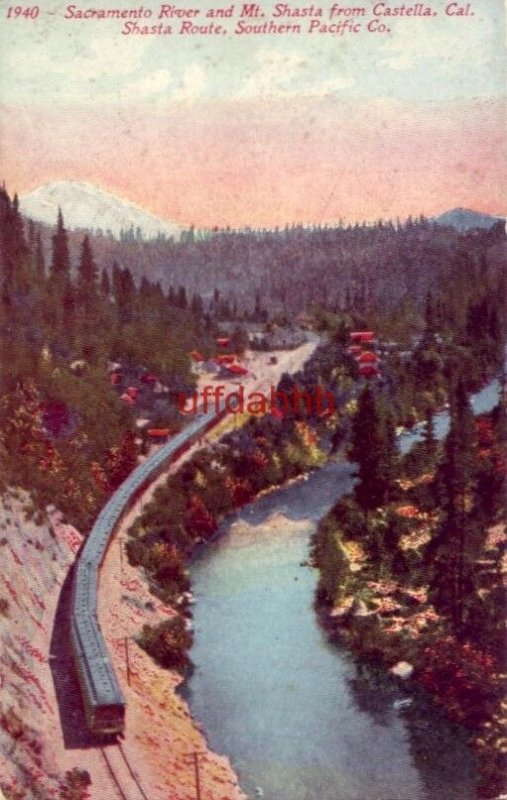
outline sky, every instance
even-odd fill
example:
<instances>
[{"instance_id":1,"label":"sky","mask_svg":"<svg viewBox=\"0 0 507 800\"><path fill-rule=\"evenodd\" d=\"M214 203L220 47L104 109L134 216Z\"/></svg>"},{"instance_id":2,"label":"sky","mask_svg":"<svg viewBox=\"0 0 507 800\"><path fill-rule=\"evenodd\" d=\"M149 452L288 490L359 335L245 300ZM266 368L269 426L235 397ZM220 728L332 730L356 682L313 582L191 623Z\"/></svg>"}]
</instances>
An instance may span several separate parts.
<instances>
[{"instance_id":1,"label":"sky","mask_svg":"<svg viewBox=\"0 0 507 800\"><path fill-rule=\"evenodd\" d=\"M121 20L65 19L69 4L55 0L40 0L38 18L7 18L7 7L0 8L0 172L10 191L23 194L53 180L86 180L133 202L161 217L200 227L346 222L435 214L458 206L505 214L505 41L503 0L477 0L469 4L452 4L451 10L468 9L469 15L445 14L448 2L437 0L427 4L434 17L374 15L373 8L390 11L402 3L336 3L341 18L362 24L358 34L307 33L308 18L278 18L275 23L301 23L300 35L233 35L242 3L233 5L233 18L214 20L228 30L223 35L179 35L180 22L173 22L173 36L123 35ZM139 9L133 0L89 0L73 4L73 9ZM206 10L232 6L183 0L174 7L200 9L199 24L210 24ZM153 15L138 25L158 24L159 2L143 4ZM368 32L365 25L373 18L390 32ZM314 18L328 25L331 2L322 4L323 16ZM268 2L260 5L268 20L276 4ZM363 7L365 15L354 19L353 9ZM247 18L248 25L264 22Z\"/></svg>"}]
</instances>

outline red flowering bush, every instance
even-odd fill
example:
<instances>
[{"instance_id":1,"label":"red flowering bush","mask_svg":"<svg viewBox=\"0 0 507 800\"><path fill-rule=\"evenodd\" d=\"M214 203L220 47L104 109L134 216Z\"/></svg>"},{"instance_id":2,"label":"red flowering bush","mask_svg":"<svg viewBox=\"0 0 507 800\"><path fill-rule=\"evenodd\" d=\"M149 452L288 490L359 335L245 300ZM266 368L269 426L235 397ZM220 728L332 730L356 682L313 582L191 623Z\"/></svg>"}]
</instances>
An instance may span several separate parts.
<instances>
[{"instance_id":1,"label":"red flowering bush","mask_svg":"<svg viewBox=\"0 0 507 800\"><path fill-rule=\"evenodd\" d=\"M122 439L119 445L110 449L107 454L106 461L106 469L110 487L113 490L119 487L137 465L138 453L138 448L135 438L135 432L128 430L123 433Z\"/></svg>"},{"instance_id":2,"label":"red flowering bush","mask_svg":"<svg viewBox=\"0 0 507 800\"><path fill-rule=\"evenodd\" d=\"M247 503L253 498L253 489L249 480L240 478L234 478L229 475L226 479L225 484L231 495L234 506L237 507Z\"/></svg>"},{"instance_id":3,"label":"red flowering bush","mask_svg":"<svg viewBox=\"0 0 507 800\"><path fill-rule=\"evenodd\" d=\"M253 467L256 469L263 469L267 466L268 462L268 458L266 454L258 447L253 453L251 457Z\"/></svg>"},{"instance_id":4,"label":"red flowering bush","mask_svg":"<svg viewBox=\"0 0 507 800\"><path fill-rule=\"evenodd\" d=\"M217 530L217 523L215 518L206 507L201 499L198 495L193 494L190 498L188 506L186 521L186 526L190 533L205 539L210 537Z\"/></svg>"},{"instance_id":5,"label":"red flowering bush","mask_svg":"<svg viewBox=\"0 0 507 800\"><path fill-rule=\"evenodd\" d=\"M495 696L494 678L497 666L494 657L476 648L471 643L459 643L450 636L442 641L434 643L424 650L422 666L417 675L419 682L434 695L452 718L472 727L478 725L484 714L484 703Z\"/></svg>"},{"instance_id":6,"label":"red flowering bush","mask_svg":"<svg viewBox=\"0 0 507 800\"><path fill-rule=\"evenodd\" d=\"M109 483L104 468L96 461L91 463L90 471L94 484L103 496L106 496L109 492Z\"/></svg>"},{"instance_id":7,"label":"red flowering bush","mask_svg":"<svg viewBox=\"0 0 507 800\"><path fill-rule=\"evenodd\" d=\"M491 420L486 417L479 417L475 422L475 426L478 444L480 448L490 448L494 443L494 435Z\"/></svg>"}]
</instances>

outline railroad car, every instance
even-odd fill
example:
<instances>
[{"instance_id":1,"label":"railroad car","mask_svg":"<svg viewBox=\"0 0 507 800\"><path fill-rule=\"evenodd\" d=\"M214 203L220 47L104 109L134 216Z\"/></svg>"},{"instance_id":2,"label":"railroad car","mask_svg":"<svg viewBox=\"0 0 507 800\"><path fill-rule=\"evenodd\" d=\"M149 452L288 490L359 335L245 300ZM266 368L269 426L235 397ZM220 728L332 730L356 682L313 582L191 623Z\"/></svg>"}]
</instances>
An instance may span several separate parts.
<instances>
[{"instance_id":1,"label":"railroad car","mask_svg":"<svg viewBox=\"0 0 507 800\"><path fill-rule=\"evenodd\" d=\"M81 689L87 724L92 733L99 735L121 734L124 730L126 702L113 668L100 628L97 615L97 593L100 569L116 525L138 490L170 460L183 452L195 438L204 433L226 414L224 401L220 407L205 414L201 413L182 431L134 470L111 497L100 513L79 555L74 576L72 599L71 644Z\"/></svg>"},{"instance_id":2,"label":"railroad car","mask_svg":"<svg viewBox=\"0 0 507 800\"><path fill-rule=\"evenodd\" d=\"M87 725L91 732L100 736L121 734L124 730L126 703L113 670L108 653L97 623L93 616L86 619L74 619L71 628L71 643L80 684Z\"/></svg>"}]
</instances>

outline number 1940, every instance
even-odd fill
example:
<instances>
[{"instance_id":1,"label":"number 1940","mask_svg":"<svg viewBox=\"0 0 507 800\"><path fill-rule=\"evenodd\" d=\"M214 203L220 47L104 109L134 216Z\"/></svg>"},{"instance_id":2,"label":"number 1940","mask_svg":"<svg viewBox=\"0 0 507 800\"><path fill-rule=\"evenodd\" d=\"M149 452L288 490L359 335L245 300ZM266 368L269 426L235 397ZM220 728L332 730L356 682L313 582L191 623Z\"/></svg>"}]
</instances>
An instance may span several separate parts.
<instances>
[{"instance_id":1,"label":"number 1940","mask_svg":"<svg viewBox=\"0 0 507 800\"><path fill-rule=\"evenodd\" d=\"M28 7L17 6L13 7L8 7L7 12L7 18L22 18L35 19L39 16L40 10L38 6Z\"/></svg>"}]
</instances>

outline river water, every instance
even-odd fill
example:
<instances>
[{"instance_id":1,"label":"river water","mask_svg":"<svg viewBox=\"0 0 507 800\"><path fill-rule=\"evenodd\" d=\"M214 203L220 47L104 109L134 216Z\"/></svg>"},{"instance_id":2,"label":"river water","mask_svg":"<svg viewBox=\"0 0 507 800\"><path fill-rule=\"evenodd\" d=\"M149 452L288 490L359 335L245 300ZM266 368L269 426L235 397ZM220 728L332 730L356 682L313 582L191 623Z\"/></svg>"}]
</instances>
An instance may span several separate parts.
<instances>
[{"instance_id":1,"label":"river water","mask_svg":"<svg viewBox=\"0 0 507 800\"><path fill-rule=\"evenodd\" d=\"M353 485L350 464L334 460L308 477L259 499L222 524L221 536L207 547L192 566L192 584L197 603L194 608L195 642L191 654L196 669L185 690L193 714L203 725L213 750L229 755L245 792L251 797L263 796L267 800L473 800L475 796L475 764L460 732L450 727L417 695L409 709L396 707L396 701L408 698L408 694L387 677L371 674L353 660L346 650L329 644L312 608L318 573L304 564L308 556L309 540L319 519ZM474 410L486 411L498 401L498 386L495 382L474 399ZM449 422L445 413L437 416L436 433L443 435ZM418 435L399 439L405 452Z\"/></svg>"}]
</instances>

